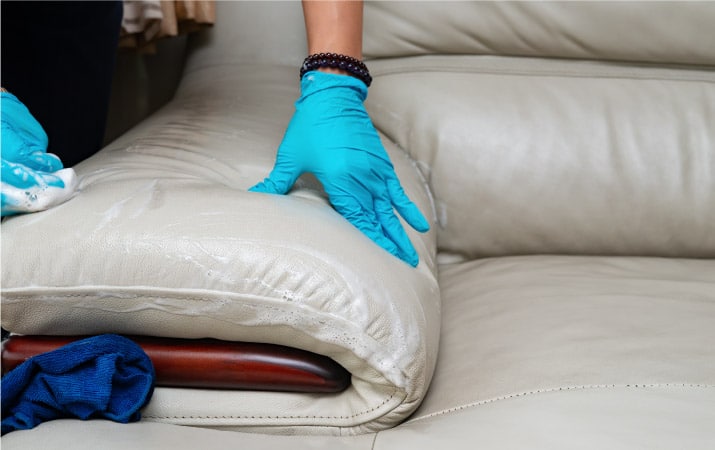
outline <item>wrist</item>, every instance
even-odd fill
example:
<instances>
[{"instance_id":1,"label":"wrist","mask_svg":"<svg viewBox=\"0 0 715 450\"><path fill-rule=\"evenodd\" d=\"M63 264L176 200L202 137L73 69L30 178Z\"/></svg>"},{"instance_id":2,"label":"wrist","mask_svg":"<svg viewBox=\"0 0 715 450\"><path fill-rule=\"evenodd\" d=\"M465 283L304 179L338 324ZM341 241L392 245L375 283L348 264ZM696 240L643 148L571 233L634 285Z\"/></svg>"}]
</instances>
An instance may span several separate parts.
<instances>
[{"instance_id":1,"label":"wrist","mask_svg":"<svg viewBox=\"0 0 715 450\"><path fill-rule=\"evenodd\" d=\"M317 70L323 72L349 75L362 81L368 88L372 82L372 78L367 67L361 60L347 55L332 53L318 53L309 55L304 61L300 71L300 77L302 78L304 74L310 71Z\"/></svg>"},{"instance_id":2,"label":"wrist","mask_svg":"<svg viewBox=\"0 0 715 450\"><path fill-rule=\"evenodd\" d=\"M350 76L351 75L348 71L341 69L337 68L325 67L321 67L314 70L325 73L329 73L333 74Z\"/></svg>"},{"instance_id":3,"label":"wrist","mask_svg":"<svg viewBox=\"0 0 715 450\"><path fill-rule=\"evenodd\" d=\"M356 102L363 103L367 97L368 89L365 83L355 77L325 72L315 70L307 73L301 80L301 98L306 100L310 97L312 102L332 102L350 103L357 106Z\"/></svg>"}]
</instances>

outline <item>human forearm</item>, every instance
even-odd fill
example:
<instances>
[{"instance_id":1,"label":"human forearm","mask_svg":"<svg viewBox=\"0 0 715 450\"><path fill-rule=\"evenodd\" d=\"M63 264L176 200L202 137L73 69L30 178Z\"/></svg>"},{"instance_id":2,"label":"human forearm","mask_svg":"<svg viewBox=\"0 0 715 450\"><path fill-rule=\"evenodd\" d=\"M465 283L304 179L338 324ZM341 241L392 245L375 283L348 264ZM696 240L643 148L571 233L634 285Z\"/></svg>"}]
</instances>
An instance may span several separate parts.
<instances>
[{"instance_id":1,"label":"human forearm","mask_svg":"<svg viewBox=\"0 0 715 450\"><path fill-rule=\"evenodd\" d=\"M302 2L307 33L308 47L309 54L322 53L337 53L353 57L362 60L362 53L363 1L342 1L304 0Z\"/></svg>"}]
</instances>

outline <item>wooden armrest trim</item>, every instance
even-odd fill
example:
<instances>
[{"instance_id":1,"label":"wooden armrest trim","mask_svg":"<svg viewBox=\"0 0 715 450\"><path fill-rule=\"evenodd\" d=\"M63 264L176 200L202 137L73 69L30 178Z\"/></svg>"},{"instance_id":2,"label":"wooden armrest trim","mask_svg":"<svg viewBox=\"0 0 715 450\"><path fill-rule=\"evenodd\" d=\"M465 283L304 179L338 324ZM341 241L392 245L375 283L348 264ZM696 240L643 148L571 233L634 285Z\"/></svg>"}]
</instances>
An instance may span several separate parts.
<instances>
[{"instance_id":1,"label":"wooden armrest trim","mask_svg":"<svg viewBox=\"0 0 715 450\"><path fill-rule=\"evenodd\" d=\"M212 339L201 339L197 340L147 337L141 336L125 336L135 342L147 353L155 368L156 386L251 390L315 393L334 393L344 391L350 384L350 373L330 358L307 351L278 345L268 344L223 341ZM11 335L2 345L2 373L6 373L33 356L53 350L88 336L31 336Z\"/></svg>"}]
</instances>

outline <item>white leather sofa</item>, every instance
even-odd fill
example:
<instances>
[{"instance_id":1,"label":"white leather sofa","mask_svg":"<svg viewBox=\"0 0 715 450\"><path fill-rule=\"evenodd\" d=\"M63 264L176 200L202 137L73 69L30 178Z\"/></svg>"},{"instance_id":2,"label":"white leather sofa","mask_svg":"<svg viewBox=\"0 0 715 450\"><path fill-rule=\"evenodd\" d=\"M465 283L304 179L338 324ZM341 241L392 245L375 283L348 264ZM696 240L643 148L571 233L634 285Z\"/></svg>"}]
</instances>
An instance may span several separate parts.
<instances>
[{"instance_id":1,"label":"white leather sofa","mask_svg":"<svg viewBox=\"0 0 715 450\"><path fill-rule=\"evenodd\" d=\"M310 350L333 358L352 373L352 386L338 395L158 387L140 422L122 425L106 421L57 420L2 437L3 449L164 449L223 448L470 449L476 448L715 449L715 26L715 3L537 2L371 2L366 5L364 50L374 81L366 104L408 194L431 220L431 232L410 234L421 260L414 269L376 246L330 208L314 179L304 177L287 197L246 192L269 172L298 92L298 68L306 52L300 2L219 2L215 29L192 40L178 93L168 105L77 167L81 191L71 201L47 212L12 218L2 224L2 324L13 333L56 335L116 333L274 343Z\"/></svg>"}]
</instances>

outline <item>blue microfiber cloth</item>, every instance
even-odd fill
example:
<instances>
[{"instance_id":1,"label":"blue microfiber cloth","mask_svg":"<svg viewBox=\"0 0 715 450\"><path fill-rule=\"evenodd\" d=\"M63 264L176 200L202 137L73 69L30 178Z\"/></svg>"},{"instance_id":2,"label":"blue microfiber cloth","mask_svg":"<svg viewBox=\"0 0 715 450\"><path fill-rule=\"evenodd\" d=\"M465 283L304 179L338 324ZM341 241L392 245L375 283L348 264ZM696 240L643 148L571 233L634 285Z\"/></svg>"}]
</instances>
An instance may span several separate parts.
<instances>
[{"instance_id":1,"label":"blue microfiber cloth","mask_svg":"<svg viewBox=\"0 0 715 450\"><path fill-rule=\"evenodd\" d=\"M140 420L140 410L148 401L153 393L155 376L154 368L148 356L135 342L121 336L108 334L84 339L64 346L56 350L35 356L27 360L4 376L1 383L2 425L2 434L21 429L31 429L42 422L64 417L74 417L85 420L91 418L104 418L123 423Z\"/></svg>"}]
</instances>

